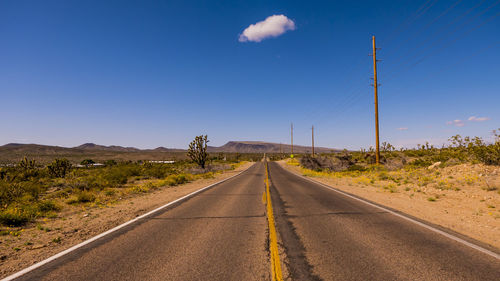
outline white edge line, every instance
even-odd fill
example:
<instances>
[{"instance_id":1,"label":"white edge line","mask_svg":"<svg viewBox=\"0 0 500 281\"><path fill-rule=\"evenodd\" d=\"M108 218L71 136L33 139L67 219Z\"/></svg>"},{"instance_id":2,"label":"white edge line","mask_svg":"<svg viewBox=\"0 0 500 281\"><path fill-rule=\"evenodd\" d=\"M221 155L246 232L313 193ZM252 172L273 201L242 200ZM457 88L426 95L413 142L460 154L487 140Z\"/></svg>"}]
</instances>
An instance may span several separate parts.
<instances>
[{"instance_id":1,"label":"white edge line","mask_svg":"<svg viewBox=\"0 0 500 281\"><path fill-rule=\"evenodd\" d=\"M346 192L339 190L328 185L307 177L287 170L288 169L281 167L286 171L307 180L320 185L326 188L341 194L352 199L362 202L373 207L374 207L411 222L427 229L442 235L457 242L461 243L465 245L500 260L500 255L494 252L472 243L448 233L426 224L419 221L406 216L383 207L354 196Z\"/></svg>"},{"instance_id":2,"label":"white edge line","mask_svg":"<svg viewBox=\"0 0 500 281\"><path fill-rule=\"evenodd\" d=\"M0 281L9 281L19 277L40 267L65 255L84 246L93 242L101 238L135 222L141 219L149 216L171 205L184 200L194 195L214 186L240 175L241 174L246 171L254 165L251 166L240 172L232 176L207 186L197 190L182 197L170 202L151 211L126 222L109 230L91 238L61 252L46 259L24 269L18 272L6 277Z\"/></svg>"}]
</instances>

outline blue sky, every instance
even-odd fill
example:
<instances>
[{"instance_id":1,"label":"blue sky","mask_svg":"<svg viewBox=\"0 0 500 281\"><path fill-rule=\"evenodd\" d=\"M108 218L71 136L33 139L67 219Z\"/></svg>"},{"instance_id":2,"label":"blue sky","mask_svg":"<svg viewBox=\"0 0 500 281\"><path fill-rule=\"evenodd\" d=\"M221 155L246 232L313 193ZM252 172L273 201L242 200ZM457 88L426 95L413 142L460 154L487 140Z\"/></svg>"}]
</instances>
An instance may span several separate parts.
<instances>
[{"instance_id":1,"label":"blue sky","mask_svg":"<svg viewBox=\"0 0 500 281\"><path fill-rule=\"evenodd\" d=\"M68 1L12 1L0 1L0 144L14 142L74 146L87 142L151 148L159 146L184 148L195 135L208 134L212 145L221 145L230 140L257 140L288 143L290 122L295 126L295 144L310 145L310 126L315 125L316 145L352 149L368 147L374 143L372 70L371 36L376 35L379 52L379 99L381 140L400 146L411 146L428 141L438 144L455 134L480 136L491 140L491 130L500 127L500 51L500 5L498 0L471 1L441 0L401 1ZM256 42L239 40L246 28L273 15L283 15L294 24L282 34Z\"/></svg>"}]
</instances>

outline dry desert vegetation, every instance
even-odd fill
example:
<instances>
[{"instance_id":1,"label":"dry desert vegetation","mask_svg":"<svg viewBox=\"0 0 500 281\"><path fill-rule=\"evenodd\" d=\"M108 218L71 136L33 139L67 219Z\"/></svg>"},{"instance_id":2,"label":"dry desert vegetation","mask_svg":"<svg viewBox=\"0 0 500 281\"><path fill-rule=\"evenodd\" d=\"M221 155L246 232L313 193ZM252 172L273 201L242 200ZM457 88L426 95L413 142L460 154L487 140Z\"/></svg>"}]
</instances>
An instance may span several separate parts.
<instances>
[{"instance_id":1,"label":"dry desert vegetation","mask_svg":"<svg viewBox=\"0 0 500 281\"><path fill-rule=\"evenodd\" d=\"M162 163L142 161L138 162L126 161L122 162L108 161L102 166L95 166L90 159L83 161L78 166L64 159L57 159L48 165L39 165L35 161L25 158L15 165L0 168L0 276L6 276L31 265L48 257L158 207L201 188L231 176L249 167L252 163L241 159L219 159L215 156L204 170L189 161L180 161L173 163Z\"/></svg>"},{"instance_id":2,"label":"dry desert vegetation","mask_svg":"<svg viewBox=\"0 0 500 281\"><path fill-rule=\"evenodd\" d=\"M370 151L346 152L312 156L306 155L280 161L281 165L287 169L344 191L452 230L480 241L498 249L500 248L500 140L497 135L494 144L487 144L478 138L463 138L456 136L450 139L452 144L448 147L436 148L429 145L422 145L415 149L395 151L390 144L383 144L382 165L374 165L374 154Z\"/></svg>"}]
</instances>

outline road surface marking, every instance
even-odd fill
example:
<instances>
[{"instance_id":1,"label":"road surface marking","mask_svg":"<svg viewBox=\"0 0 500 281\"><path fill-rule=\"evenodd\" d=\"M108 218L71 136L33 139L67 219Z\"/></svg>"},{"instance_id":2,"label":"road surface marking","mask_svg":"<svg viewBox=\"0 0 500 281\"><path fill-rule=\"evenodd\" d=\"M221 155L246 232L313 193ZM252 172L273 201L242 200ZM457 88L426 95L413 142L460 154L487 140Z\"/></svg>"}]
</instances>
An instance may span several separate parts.
<instances>
[{"instance_id":1,"label":"road surface marking","mask_svg":"<svg viewBox=\"0 0 500 281\"><path fill-rule=\"evenodd\" d=\"M294 174L307 180L320 185L325 188L329 189L352 199L362 202L366 204L384 211L401 218L411 222L427 229L442 235L457 242L465 245L497 259L500 259L500 255L494 252L460 238L431 226L401 214L391 210L370 202L352 195L346 192L342 191L320 182L302 175L296 174L289 171L287 172Z\"/></svg>"},{"instance_id":2,"label":"road surface marking","mask_svg":"<svg viewBox=\"0 0 500 281\"><path fill-rule=\"evenodd\" d=\"M193 196L194 195L214 186L224 182L237 176L248 170L252 165L244 170L230 177L210 185L197 190L193 192L159 207L149 212L142 215L122 224L89 239L59 253L48 258L7 277L0 281L9 281L19 277L40 267L65 255L80 248L116 231L129 225L139 220L149 216L171 205L182 201Z\"/></svg>"},{"instance_id":3,"label":"road surface marking","mask_svg":"<svg viewBox=\"0 0 500 281\"><path fill-rule=\"evenodd\" d=\"M278 247L277 242L277 237L272 206L269 184L268 166L266 160L265 165L265 172L266 176L265 181L266 187L267 211L267 215L269 227L269 240L270 245L269 245L271 260L271 273L273 281L283 281Z\"/></svg>"}]
</instances>

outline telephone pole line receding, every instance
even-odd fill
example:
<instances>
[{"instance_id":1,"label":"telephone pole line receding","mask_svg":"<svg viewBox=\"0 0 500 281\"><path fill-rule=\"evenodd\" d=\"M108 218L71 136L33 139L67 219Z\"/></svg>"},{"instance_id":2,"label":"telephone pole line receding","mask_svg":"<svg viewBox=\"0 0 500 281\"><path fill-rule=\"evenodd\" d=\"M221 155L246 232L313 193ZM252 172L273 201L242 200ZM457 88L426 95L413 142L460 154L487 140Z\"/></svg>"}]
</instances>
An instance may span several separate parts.
<instances>
[{"instance_id":1,"label":"telephone pole line receding","mask_svg":"<svg viewBox=\"0 0 500 281\"><path fill-rule=\"evenodd\" d=\"M314 126L312 126L312 154L313 158L315 154L314 147Z\"/></svg>"},{"instance_id":2,"label":"telephone pole line receding","mask_svg":"<svg viewBox=\"0 0 500 281\"><path fill-rule=\"evenodd\" d=\"M375 122L376 144L376 165L380 164L380 160L379 139L379 130L378 109L378 95L377 68L376 49L377 51L375 40L375 36L372 36L373 48L373 54L374 76L373 78L374 82L373 87L374 85L374 96L375 118Z\"/></svg>"},{"instance_id":3,"label":"telephone pole line receding","mask_svg":"<svg viewBox=\"0 0 500 281\"><path fill-rule=\"evenodd\" d=\"M293 123L291 123L291 158L293 158Z\"/></svg>"}]
</instances>

